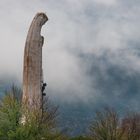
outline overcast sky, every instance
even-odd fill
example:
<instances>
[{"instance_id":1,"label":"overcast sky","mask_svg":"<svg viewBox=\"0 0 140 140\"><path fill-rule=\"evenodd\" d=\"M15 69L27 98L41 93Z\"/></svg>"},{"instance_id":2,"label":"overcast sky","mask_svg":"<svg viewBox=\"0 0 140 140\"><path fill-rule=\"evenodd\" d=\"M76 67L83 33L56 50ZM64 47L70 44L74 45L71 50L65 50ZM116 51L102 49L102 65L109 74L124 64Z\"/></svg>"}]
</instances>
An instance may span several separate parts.
<instances>
[{"instance_id":1,"label":"overcast sky","mask_svg":"<svg viewBox=\"0 0 140 140\"><path fill-rule=\"evenodd\" d=\"M33 18L37 12L44 12L48 15L49 20L43 28L42 31L45 41L43 48L43 62L44 78L48 85L48 94L66 101L75 101L76 99L85 102L91 101L96 103L101 101L118 102L132 106L139 109L140 105L138 100L140 97L140 39L140 0L58 0L0 0L0 20L1 18L0 27L0 78L4 75L16 77L22 83L23 53L28 29Z\"/></svg>"}]
</instances>

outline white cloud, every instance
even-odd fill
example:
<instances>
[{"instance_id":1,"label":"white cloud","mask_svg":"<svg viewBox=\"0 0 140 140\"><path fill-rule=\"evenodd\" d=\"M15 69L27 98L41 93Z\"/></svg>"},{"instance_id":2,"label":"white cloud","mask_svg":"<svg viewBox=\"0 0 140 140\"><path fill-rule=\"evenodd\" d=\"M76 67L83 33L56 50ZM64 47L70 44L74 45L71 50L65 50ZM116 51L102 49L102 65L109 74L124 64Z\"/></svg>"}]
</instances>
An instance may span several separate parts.
<instances>
[{"instance_id":1,"label":"white cloud","mask_svg":"<svg viewBox=\"0 0 140 140\"><path fill-rule=\"evenodd\" d=\"M118 1L119 0L92 0L95 2L99 4L102 4L108 6L116 5Z\"/></svg>"},{"instance_id":2,"label":"white cloud","mask_svg":"<svg viewBox=\"0 0 140 140\"><path fill-rule=\"evenodd\" d=\"M91 54L95 56L102 56L104 50L108 50L108 58L111 63L119 66L123 66L126 70L127 73L131 69L132 73L140 70L140 58L130 51L131 46L129 45L128 41L138 42L140 35L138 31L140 30L138 25L140 21L133 19L139 19L139 12L140 8L136 4L130 8L128 13L127 1L125 4L120 2L117 6L118 0L60 0L59 2L56 0L41 1L35 0L28 1L18 0L6 0L0 2L0 16L1 20L0 27L1 34L0 35L1 40L0 43L0 77L4 73L10 73L13 75L18 75L22 80L22 68L24 45L28 29L31 21L36 12L41 11L46 11L49 18L48 23L43 28L42 33L45 38L45 43L43 49L43 54L44 74L49 86L50 90L58 91L55 96L63 96L68 99L71 97L82 99L91 99L91 92L96 91L96 82L91 84L90 77L88 77L86 73L89 69L81 67L83 62L77 54L79 52L86 54ZM117 5L114 9L105 7L100 5L112 6ZM71 95L67 95L65 91L69 90L73 91ZM89 59L89 65L92 65L90 61ZM93 99L97 100L97 97Z\"/></svg>"}]
</instances>

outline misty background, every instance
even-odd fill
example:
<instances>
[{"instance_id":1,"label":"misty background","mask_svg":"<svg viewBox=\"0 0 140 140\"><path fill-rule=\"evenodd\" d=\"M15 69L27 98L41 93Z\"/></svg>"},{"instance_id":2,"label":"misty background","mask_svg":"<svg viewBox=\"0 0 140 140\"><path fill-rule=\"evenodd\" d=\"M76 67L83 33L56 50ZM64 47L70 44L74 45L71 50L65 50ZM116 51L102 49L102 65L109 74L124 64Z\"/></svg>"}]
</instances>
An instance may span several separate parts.
<instances>
[{"instance_id":1,"label":"misty background","mask_svg":"<svg viewBox=\"0 0 140 140\"><path fill-rule=\"evenodd\" d=\"M60 105L60 112L62 112L62 119L66 121L68 125L72 123L67 122L71 116L79 116L79 118L73 117L74 122L80 121L82 122L89 121L95 109L99 108L100 106L109 105L119 109L119 111L126 110L140 110L140 104L140 54L140 0L58 0L32 0L28 1L22 0L0 0L0 20L1 18L0 27L0 88L2 89L14 83L21 85L22 81L23 59L25 41L29 27L33 18L37 12L45 12L50 20L43 26L42 33L45 39L45 41L43 48L43 65L44 79L48 84L47 91L47 95L58 104Z\"/></svg>"}]
</instances>

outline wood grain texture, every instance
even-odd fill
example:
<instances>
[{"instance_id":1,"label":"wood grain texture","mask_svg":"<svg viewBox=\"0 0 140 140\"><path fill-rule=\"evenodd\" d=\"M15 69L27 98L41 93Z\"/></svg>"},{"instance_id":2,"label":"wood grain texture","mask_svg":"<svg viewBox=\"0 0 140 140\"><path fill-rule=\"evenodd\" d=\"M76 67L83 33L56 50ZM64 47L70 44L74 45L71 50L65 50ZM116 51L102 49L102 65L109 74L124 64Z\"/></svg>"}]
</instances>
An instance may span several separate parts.
<instances>
[{"instance_id":1,"label":"wood grain texture","mask_svg":"<svg viewBox=\"0 0 140 140\"><path fill-rule=\"evenodd\" d=\"M28 104L29 106L30 107L35 106L42 107L40 106L42 103L42 95L41 91L42 85L42 48L44 40L44 38L45 37L41 36L41 30L42 26L46 23L48 19L45 13L37 13L34 18L30 26L27 37L25 45L24 56L23 76L23 95L22 100L23 104Z\"/></svg>"}]
</instances>

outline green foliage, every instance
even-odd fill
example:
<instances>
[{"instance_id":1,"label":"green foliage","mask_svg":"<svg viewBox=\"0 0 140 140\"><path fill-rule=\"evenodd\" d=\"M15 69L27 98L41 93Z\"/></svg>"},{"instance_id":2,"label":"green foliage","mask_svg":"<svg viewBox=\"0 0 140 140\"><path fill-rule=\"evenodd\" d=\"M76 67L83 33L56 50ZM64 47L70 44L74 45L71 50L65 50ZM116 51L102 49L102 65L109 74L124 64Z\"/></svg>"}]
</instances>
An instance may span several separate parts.
<instances>
[{"instance_id":1,"label":"green foliage","mask_svg":"<svg viewBox=\"0 0 140 140\"><path fill-rule=\"evenodd\" d=\"M79 137L75 137L68 139L71 140L91 140L91 138L84 136L77 136Z\"/></svg>"},{"instance_id":2,"label":"green foliage","mask_svg":"<svg viewBox=\"0 0 140 140\"><path fill-rule=\"evenodd\" d=\"M56 128L55 125L55 121L57 109L58 108L49 106L48 100L46 100L46 102L44 105L44 111L37 109L33 108L29 110L25 107L26 106L21 105L21 98L19 98L21 93L18 89L14 87L8 92L7 92L5 97L1 100L0 105L0 140L59 140L62 136ZM22 122L23 114L26 119L25 123L20 123Z\"/></svg>"},{"instance_id":3,"label":"green foliage","mask_svg":"<svg viewBox=\"0 0 140 140\"><path fill-rule=\"evenodd\" d=\"M58 108L51 105L47 97L43 104L43 109L37 108L37 106L39 106L34 104L34 107L30 108L28 108L28 106L21 104L21 95L22 95L20 90L13 86L9 92L6 92L6 94L0 102L0 140L140 140L140 114L136 113L131 113L125 117L121 119L119 117L117 113L117 112L112 109L108 108L104 108L103 110L99 111L96 112L96 115L90 127L90 131L91 133L90 137L86 136L82 136L74 137L71 138L64 135L60 133L61 132L57 129L56 124L57 110Z\"/></svg>"},{"instance_id":4,"label":"green foliage","mask_svg":"<svg viewBox=\"0 0 140 140\"><path fill-rule=\"evenodd\" d=\"M10 140L11 138L11 134L12 136L14 132L15 132L17 128L19 123L19 119L21 115L20 107L20 103L16 100L13 93L13 88L2 100L0 103L0 139L5 140L9 137Z\"/></svg>"}]
</instances>

